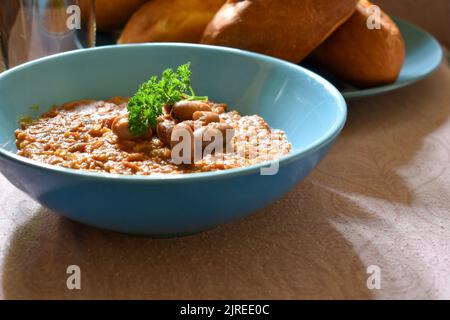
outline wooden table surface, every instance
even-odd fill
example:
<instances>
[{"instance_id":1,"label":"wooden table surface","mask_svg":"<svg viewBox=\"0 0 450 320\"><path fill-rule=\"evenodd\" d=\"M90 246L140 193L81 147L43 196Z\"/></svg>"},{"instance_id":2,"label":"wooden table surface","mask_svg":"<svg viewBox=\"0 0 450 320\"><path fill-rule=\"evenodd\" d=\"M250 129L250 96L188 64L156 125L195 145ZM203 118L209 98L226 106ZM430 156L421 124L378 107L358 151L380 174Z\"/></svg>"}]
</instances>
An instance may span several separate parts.
<instances>
[{"instance_id":1,"label":"wooden table surface","mask_svg":"<svg viewBox=\"0 0 450 320\"><path fill-rule=\"evenodd\" d=\"M421 298L450 299L450 67L444 62L440 69L429 78L415 85L381 96L350 102L348 123L330 154L310 176L283 199L255 215L202 234L176 239L154 239L135 237L95 229L64 219L42 207L17 190L0 174L0 298L209 298L257 299L310 298ZM78 265L81 269L81 290L67 290L68 265ZM380 271L381 288L372 290L367 287L368 266L378 266Z\"/></svg>"}]
</instances>

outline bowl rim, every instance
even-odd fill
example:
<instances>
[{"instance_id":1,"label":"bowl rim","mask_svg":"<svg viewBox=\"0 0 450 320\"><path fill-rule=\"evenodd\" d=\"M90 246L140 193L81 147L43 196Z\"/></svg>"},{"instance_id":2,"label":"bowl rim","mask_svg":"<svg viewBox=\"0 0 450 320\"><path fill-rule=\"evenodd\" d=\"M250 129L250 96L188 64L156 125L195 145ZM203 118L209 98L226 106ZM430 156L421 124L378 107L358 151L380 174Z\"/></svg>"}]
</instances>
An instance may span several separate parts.
<instances>
[{"instance_id":1,"label":"bowl rim","mask_svg":"<svg viewBox=\"0 0 450 320\"><path fill-rule=\"evenodd\" d=\"M278 162L280 168L287 164L305 157L313 153L332 142L339 135L345 124L347 117L347 106L344 98L337 88L321 76L305 68L283 60L265 55L240 49L199 44L175 43L164 43L153 43L106 46L75 50L52 55L28 62L7 70L0 74L0 81L11 74L38 64L67 56L82 54L88 54L95 51L122 50L145 47L150 49L155 47L180 48L191 48L216 52L222 52L237 55L241 55L273 65L283 67L298 71L322 85L328 93L336 99L336 107L339 111L333 125L324 133L322 137L304 149L295 151L278 159L244 167L199 173L179 174L156 174L147 176L116 174L87 171L56 166L23 157L5 149L3 145L0 145L0 155L12 161L27 165L39 169L72 176L77 176L78 178L115 180L151 183L199 181L209 179L220 179L253 174L261 169L273 163Z\"/></svg>"}]
</instances>

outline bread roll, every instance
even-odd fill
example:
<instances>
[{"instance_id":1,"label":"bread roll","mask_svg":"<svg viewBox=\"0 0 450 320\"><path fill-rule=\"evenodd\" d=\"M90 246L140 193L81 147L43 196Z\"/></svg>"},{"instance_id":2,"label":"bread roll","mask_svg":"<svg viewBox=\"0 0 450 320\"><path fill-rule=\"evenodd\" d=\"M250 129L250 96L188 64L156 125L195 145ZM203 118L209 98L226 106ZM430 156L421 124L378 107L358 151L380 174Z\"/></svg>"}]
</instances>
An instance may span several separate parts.
<instances>
[{"instance_id":1,"label":"bread roll","mask_svg":"<svg viewBox=\"0 0 450 320\"><path fill-rule=\"evenodd\" d=\"M122 44L127 43L154 42L190 42L197 43L199 42L206 27L215 14L225 2L225 0L152 0L143 6L135 13L127 24L118 42Z\"/></svg>"},{"instance_id":2,"label":"bread roll","mask_svg":"<svg viewBox=\"0 0 450 320\"><path fill-rule=\"evenodd\" d=\"M368 29L367 22L371 14L368 9L372 4L366 0L361 0L354 15L322 44L312 55L312 59L344 81L354 86L363 88L377 86L391 83L396 80L404 63L405 51L404 41L400 32L396 25L386 13L381 12L381 29Z\"/></svg>"},{"instance_id":3,"label":"bread roll","mask_svg":"<svg viewBox=\"0 0 450 320\"><path fill-rule=\"evenodd\" d=\"M128 20L135 11L143 4L149 0L96 0L96 10L97 26L100 31L109 32L118 30L123 28Z\"/></svg>"},{"instance_id":4,"label":"bread roll","mask_svg":"<svg viewBox=\"0 0 450 320\"><path fill-rule=\"evenodd\" d=\"M352 15L356 8L357 0L242 0L229 0L216 15L206 29L201 43L239 48L253 51L277 57L291 62L298 63L318 46L335 30Z\"/></svg>"}]
</instances>

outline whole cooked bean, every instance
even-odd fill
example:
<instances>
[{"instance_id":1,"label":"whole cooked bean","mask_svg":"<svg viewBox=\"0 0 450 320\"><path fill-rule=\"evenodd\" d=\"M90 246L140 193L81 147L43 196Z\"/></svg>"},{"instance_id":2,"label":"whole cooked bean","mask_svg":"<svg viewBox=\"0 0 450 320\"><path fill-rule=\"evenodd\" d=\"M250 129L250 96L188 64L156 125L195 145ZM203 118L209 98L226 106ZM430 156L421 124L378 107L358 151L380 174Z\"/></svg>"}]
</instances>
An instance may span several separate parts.
<instances>
[{"instance_id":1,"label":"whole cooked bean","mask_svg":"<svg viewBox=\"0 0 450 320\"><path fill-rule=\"evenodd\" d=\"M152 136L152 129L148 127L148 131L145 134L138 136L133 135L130 130L129 127L128 115L118 115L114 120L112 124L111 129L116 136L120 139L127 140L131 140L141 138L148 138Z\"/></svg>"},{"instance_id":2,"label":"whole cooked bean","mask_svg":"<svg viewBox=\"0 0 450 320\"><path fill-rule=\"evenodd\" d=\"M175 122L171 120L166 120L159 122L157 126L157 134L159 139L167 146L171 146L171 137L172 131L175 126Z\"/></svg>"},{"instance_id":3,"label":"whole cooked bean","mask_svg":"<svg viewBox=\"0 0 450 320\"><path fill-rule=\"evenodd\" d=\"M211 111L211 110L210 106L206 103L202 101L195 101L183 100L176 103L175 104L172 109L173 114L178 120L183 121L188 120L192 120L192 119L194 112L201 111Z\"/></svg>"},{"instance_id":4,"label":"whole cooked bean","mask_svg":"<svg viewBox=\"0 0 450 320\"><path fill-rule=\"evenodd\" d=\"M193 120L202 122L206 125L213 122L220 122L220 119L218 114L214 112L202 111L195 111L193 115Z\"/></svg>"}]
</instances>

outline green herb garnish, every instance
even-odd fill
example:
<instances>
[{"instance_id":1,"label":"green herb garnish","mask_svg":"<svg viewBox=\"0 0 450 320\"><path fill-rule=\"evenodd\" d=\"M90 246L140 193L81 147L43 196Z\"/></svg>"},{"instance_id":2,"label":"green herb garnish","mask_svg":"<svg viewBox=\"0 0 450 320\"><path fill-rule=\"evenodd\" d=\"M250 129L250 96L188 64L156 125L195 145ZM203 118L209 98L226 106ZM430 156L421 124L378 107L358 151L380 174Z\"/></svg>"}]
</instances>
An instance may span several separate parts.
<instances>
[{"instance_id":1,"label":"green herb garnish","mask_svg":"<svg viewBox=\"0 0 450 320\"><path fill-rule=\"evenodd\" d=\"M191 85L191 77L192 73L190 69L190 62L178 67L176 73L171 69L167 69L163 72L160 80L155 76L151 77L149 81L141 85L138 91L130 100L128 104L129 122L130 131L137 136L141 135L147 131L149 126L155 127L157 123L157 117L163 114L163 107L166 105L172 106L177 102L183 100L208 100L207 97L197 97Z\"/></svg>"}]
</instances>

